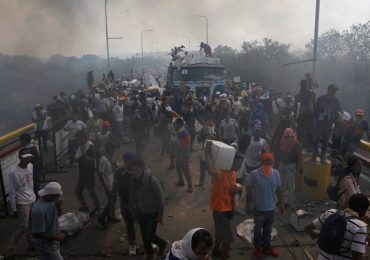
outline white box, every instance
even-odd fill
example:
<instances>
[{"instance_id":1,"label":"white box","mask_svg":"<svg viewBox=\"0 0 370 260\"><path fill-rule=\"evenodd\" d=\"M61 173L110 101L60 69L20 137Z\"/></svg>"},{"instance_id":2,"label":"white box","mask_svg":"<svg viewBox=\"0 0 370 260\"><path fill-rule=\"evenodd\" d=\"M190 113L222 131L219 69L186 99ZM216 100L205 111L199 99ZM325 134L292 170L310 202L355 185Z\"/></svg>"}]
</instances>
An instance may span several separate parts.
<instances>
[{"instance_id":1,"label":"white box","mask_svg":"<svg viewBox=\"0 0 370 260\"><path fill-rule=\"evenodd\" d=\"M185 63L192 65L190 64L195 64L195 58L186 57L185 61L187 62Z\"/></svg>"},{"instance_id":2,"label":"white box","mask_svg":"<svg viewBox=\"0 0 370 260\"><path fill-rule=\"evenodd\" d=\"M233 147L224 143L217 141L211 140L212 144L212 147L211 152L215 165L214 164L215 169L230 170L231 170L235 156L237 150Z\"/></svg>"}]
</instances>

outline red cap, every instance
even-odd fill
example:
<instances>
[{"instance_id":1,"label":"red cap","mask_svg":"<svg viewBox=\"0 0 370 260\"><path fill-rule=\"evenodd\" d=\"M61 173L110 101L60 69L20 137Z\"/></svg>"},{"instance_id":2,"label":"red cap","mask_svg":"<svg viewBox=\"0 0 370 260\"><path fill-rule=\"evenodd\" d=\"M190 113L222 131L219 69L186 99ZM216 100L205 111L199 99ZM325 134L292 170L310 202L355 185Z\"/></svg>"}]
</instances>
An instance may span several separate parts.
<instances>
[{"instance_id":1,"label":"red cap","mask_svg":"<svg viewBox=\"0 0 370 260\"><path fill-rule=\"evenodd\" d=\"M105 128L109 128L111 125L109 121L105 120L104 122L103 120L102 127Z\"/></svg>"},{"instance_id":2,"label":"red cap","mask_svg":"<svg viewBox=\"0 0 370 260\"><path fill-rule=\"evenodd\" d=\"M261 164L264 165L272 165L274 161L274 157L272 153L263 153L260 158Z\"/></svg>"},{"instance_id":3,"label":"red cap","mask_svg":"<svg viewBox=\"0 0 370 260\"><path fill-rule=\"evenodd\" d=\"M364 110L360 108L361 109L357 109L355 115L365 116L363 115L365 115Z\"/></svg>"}]
</instances>

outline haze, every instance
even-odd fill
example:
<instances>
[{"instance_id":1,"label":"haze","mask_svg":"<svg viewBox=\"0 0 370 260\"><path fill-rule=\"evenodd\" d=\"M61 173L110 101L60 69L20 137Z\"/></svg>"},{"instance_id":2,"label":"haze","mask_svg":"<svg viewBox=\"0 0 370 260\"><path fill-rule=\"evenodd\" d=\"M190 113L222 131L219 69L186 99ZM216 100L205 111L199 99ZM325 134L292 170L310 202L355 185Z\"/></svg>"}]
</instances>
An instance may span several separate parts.
<instances>
[{"instance_id":1,"label":"haze","mask_svg":"<svg viewBox=\"0 0 370 260\"><path fill-rule=\"evenodd\" d=\"M147 29L155 30L144 34L144 50L149 51L168 51L172 46L182 44L187 45L187 41L182 35L190 36L192 48L197 49L200 41L205 41L205 25L204 20L193 15L199 14L208 16L209 26L209 43L214 47L219 44L226 45L239 49L243 41L253 40L268 37L286 43L291 43L294 49L303 49L305 44L312 38L314 20L315 0L189 0L185 1L173 0L108 0L109 37L122 36L124 40L116 40L109 42L112 55L140 52L140 31ZM105 54L104 0L0 0L0 52L4 54L23 54L41 57L46 57L58 53L68 56L80 56L87 53L101 55ZM370 0L322 0L321 4L320 33L332 28L340 31L349 28L352 23L362 23L370 20Z\"/></svg>"}]
</instances>

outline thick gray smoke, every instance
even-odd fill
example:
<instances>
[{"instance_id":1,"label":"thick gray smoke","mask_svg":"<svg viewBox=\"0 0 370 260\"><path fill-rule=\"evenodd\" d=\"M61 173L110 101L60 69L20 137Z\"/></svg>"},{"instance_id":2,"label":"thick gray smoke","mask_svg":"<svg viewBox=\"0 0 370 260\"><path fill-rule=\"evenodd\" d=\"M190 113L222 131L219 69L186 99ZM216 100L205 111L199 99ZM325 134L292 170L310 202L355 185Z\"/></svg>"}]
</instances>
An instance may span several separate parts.
<instances>
[{"instance_id":1,"label":"thick gray smoke","mask_svg":"<svg viewBox=\"0 0 370 260\"><path fill-rule=\"evenodd\" d=\"M220 44L227 45L240 50L241 42L268 37L284 42L293 44L295 48L302 48L312 38L315 1L311 0L296 1L290 0L241 0L190 0L186 1L174 0L108 0L108 7L110 36L123 36L124 40L115 40L110 43L112 53L140 52L140 31L154 28L154 32L144 34L144 50L151 51L153 42L158 42L156 49L168 51L172 46L188 42L182 35L188 35L191 39L192 48L196 48L200 41L205 40L205 24L203 19L195 17L196 14L207 15L209 23L209 41L212 46ZM105 54L104 0L0 0L0 52L7 54L25 54L45 57L58 53L69 56L74 55L79 56L86 53L97 54ZM351 0L326 0L321 3L321 23L320 30L325 31L331 28L344 29L356 22L364 22L370 19L370 2L366 0L357 0L355 5Z\"/></svg>"}]
</instances>

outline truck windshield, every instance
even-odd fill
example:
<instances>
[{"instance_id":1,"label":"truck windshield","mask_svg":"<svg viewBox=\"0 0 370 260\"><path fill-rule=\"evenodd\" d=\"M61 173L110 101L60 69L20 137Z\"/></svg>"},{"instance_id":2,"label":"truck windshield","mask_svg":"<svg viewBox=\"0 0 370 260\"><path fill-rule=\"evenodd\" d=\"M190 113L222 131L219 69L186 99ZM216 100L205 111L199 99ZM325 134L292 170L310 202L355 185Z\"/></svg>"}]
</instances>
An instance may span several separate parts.
<instances>
[{"instance_id":1,"label":"truck windshield","mask_svg":"<svg viewBox=\"0 0 370 260\"><path fill-rule=\"evenodd\" d=\"M221 66L221 68L207 67L196 67L190 68L192 67L188 67L186 68L182 68L180 72L180 76L182 81L191 81L212 80L222 80L224 75L224 70Z\"/></svg>"}]
</instances>

